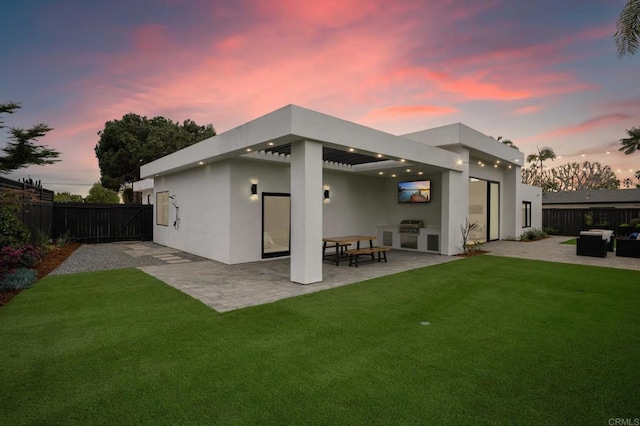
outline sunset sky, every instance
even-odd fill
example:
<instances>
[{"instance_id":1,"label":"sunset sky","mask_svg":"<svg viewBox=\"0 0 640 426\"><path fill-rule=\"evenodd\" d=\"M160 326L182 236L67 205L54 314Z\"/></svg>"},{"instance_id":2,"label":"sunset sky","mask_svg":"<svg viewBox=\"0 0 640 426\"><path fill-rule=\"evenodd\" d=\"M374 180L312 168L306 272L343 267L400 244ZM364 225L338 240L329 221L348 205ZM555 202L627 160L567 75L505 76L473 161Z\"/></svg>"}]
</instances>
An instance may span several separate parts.
<instances>
[{"instance_id":1,"label":"sunset sky","mask_svg":"<svg viewBox=\"0 0 640 426\"><path fill-rule=\"evenodd\" d=\"M43 121L55 129L40 142L62 152L60 164L19 170L10 177L41 179L45 188L83 194L100 178L94 148L105 123L130 112L151 117L160 115L178 122L189 118L202 125L212 123L219 134L290 103L395 134L403 134L459 121L490 136L510 138L527 156L539 147L550 146L562 157L549 165L558 165L571 161L600 161L613 167L621 180L640 168L640 153L628 157L617 151L627 129L640 126L640 55L618 59L613 39L616 19L626 0L401 0L387 1L343 0L182 0L91 0L25 0L4 3L0 20L0 102L17 101L24 108L4 119L9 126L28 127ZM7 135L0 134L1 148Z\"/></svg>"}]
</instances>

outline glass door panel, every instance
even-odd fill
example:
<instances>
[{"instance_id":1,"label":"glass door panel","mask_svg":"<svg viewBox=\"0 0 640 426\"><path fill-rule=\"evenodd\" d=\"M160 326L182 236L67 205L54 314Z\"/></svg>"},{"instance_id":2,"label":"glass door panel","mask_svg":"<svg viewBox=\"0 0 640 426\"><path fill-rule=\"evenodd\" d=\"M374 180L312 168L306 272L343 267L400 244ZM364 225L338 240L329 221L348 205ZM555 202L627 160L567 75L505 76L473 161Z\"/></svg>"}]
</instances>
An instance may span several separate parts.
<instances>
[{"instance_id":1,"label":"glass door panel","mask_svg":"<svg viewBox=\"0 0 640 426\"><path fill-rule=\"evenodd\" d=\"M290 255L290 194L285 194L263 193L263 227L262 250L262 257L266 258Z\"/></svg>"}]
</instances>

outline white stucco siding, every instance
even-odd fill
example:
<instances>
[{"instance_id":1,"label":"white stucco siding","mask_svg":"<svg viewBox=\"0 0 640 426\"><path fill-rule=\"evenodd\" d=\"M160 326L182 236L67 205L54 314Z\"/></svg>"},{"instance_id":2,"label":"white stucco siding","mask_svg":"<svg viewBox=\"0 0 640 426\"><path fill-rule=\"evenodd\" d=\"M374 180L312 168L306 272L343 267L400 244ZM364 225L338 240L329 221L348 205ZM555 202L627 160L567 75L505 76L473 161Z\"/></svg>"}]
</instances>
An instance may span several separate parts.
<instances>
[{"instance_id":1,"label":"white stucco siding","mask_svg":"<svg viewBox=\"0 0 640 426\"><path fill-rule=\"evenodd\" d=\"M331 237L345 235L377 235L377 227L386 214L386 206L390 198L387 180L374 177L369 177L346 172L338 172L325 169L323 173L323 186L329 186L330 200L323 203L323 237Z\"/></svg>"},{"instance_id":2,"label":"white stucco siding","mask_svg":"<svg viewBox=\"0 0 640 426\"><path fill-rule=\"evenodd\" d=\"M270 163L252 160L232 160L231 165L231 176L230 187L231 209L230 224L231 236L229 250L230 254L228 263L234 264L262 260L262 194L266 192L290 194L290 167L286 164ZM253 181L257 183L258 197L251 197L250 186Z\"/></svg>"},{"instance_id":3,"label":"white stucco siding","mask_svg":"<svg viewBox=\"0 0 640 426\"><path fill-rule=\"evenodd\" d=\"M531 228L537 228L542 228L542 189L538 187L519 183L518 185L519 199L515 206L519 209L519 213L517 222L519 229L518 237L521 233L530 228L522 228L522 218L521 214L522 202L525 201L531 202Z\"/></svg>"},{"instance_id":4,"label":"white stucco siding","mask_svg":"<svg viewBox=\"0 0 640 426\"><path fill-rule=\"evenodd\" d=\"M157 225L156 221L158 205L154 206L154 242L225 263L229 263L230 214L229 189L230 168L228 162L223 162L203 166L178 173L156 178L155 183L155 193L166 191L175 198L169 200L169 226ZM173 203L178 206L179 222L174 226L176 219L176 209Z\"/></svg>"}]
</instances>

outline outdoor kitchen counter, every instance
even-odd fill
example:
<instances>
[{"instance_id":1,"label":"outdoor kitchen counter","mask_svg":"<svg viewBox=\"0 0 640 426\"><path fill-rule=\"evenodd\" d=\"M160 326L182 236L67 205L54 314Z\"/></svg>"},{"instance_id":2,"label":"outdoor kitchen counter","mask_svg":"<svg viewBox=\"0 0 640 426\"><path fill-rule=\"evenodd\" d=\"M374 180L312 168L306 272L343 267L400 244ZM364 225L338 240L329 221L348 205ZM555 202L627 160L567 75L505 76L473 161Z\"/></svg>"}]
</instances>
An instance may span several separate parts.
<instances>
[{"instance_id":1,"label":"outdoor kitchen counter","mask_svg":"<svg viewBox=\"0 0 640 426\"><path fill-rule=\"evenodd\" d=\"M418 233L408 234L401 232L400 225L382 225L378 227L378 239L382 245L395 249L408 250L432 253L440 253L440 240L441 230L437 228L420 227Z\"/></svg>"}]
</instances>

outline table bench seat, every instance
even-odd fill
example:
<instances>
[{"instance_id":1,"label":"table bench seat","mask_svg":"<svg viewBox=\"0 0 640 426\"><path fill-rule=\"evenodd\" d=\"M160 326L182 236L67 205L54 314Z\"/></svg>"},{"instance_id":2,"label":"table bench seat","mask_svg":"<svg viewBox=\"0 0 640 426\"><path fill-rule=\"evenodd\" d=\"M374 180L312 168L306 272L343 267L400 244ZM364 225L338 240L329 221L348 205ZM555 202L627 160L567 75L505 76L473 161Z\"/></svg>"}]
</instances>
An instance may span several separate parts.
<instances>
[{"instance_id":1,"label":"table bench seat","mask_svg":"<svg viewBox=\"0 0 640 426\"><path fill-rule=\"evenodd\" d=\"M359 256L364 255L371 255L371 261L375 261L375 255L377 252L377 261L381 262L382 259L386 263L387 261L386 252L392 249L389 247L373 247L357 249L348 250L344 253L349 256L349 266L352 266L355 262L355 267L358 267L359 261Z\"/></svg>"}]
</instances>

